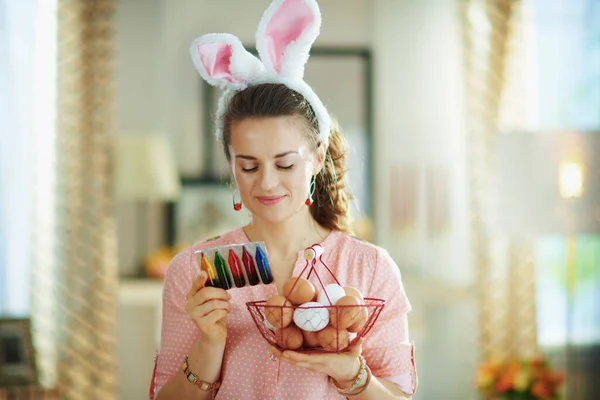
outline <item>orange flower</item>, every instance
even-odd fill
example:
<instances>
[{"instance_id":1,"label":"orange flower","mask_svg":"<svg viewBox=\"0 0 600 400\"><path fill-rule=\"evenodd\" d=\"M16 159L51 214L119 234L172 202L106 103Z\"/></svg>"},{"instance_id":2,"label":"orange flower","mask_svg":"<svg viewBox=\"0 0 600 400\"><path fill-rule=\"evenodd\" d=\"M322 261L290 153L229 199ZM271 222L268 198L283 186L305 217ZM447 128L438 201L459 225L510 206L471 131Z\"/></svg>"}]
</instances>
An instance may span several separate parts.
<instances>
[{"instance_id":1,"label":"orange flower","mask_svg":"<svg viewBox=\"0 0 600 400\"><path fill-rule=\"evenodd\" d=\"M500 362L496 360L492 360L481 364L480 369L488 372L494 374L494 375L498 373L501 367L502 366Z\"/></svg>"},{"instance_id":2,"label":"orange flower","mask_svg":"<svg viewBox=\"0 0 600 400\"><path fill-rule=\"evenodd\" d=\"M478 388L483 389L487 389L493 386L494 383L497 379L500 372L501 367L501 363L495 360L492 360L481 364L478 369L475 380L475 384Z\"/></svg>"},{"instance_id":3,"label":"orange flower","mask_svg":"<svg viewBox=\"0 0 600 400\"><path fill-rule=\"evenodd\" d=\"M495 379L495 374L489 370L485 370L481 369L480 370L477 375L475 381L475 385L479 388L486 388L490 387L493 383Z\"/></svg>"},{"instance_id":4,"label":"orange flower","mask_svg":"<svg viewBox=\"0 0 600 400\"><path fill-rule=\"evenodd\" d=\"M545 359L541 355L533 358L521 360L512 360L505 362L492 361L481 364L478 368L475 383L482 395L487 396L501 395L513 391L525 394L528 396L533 396L538 399L550 400L555 399L559 388L565 378L563 373L552 370Z\"/></svg>"},{"instance_id":5,"label":"orange flower","mask_svg":"<svg viewBox=\"0 0 600 400\"><path fill-rule=\"evenodd\" d=\"M521 369L521 364L517 361L510 361L505 367L501 376L502 387L511 386L509 390L514 388L516 378Z\"/></svg>"},{"instance_id":6,"label":"orange flower","mask_svg":"<svg viewBox=\"0 0 600 400\"><path fill-rule=\"evenodd\" d=\"M552 393L548 384L542 381L538 381L533 384L531 392L535 396L543 399L551 397Z\"/></svg>"},{"instance_id":7,"label":"orange flower","mask_svg":"<svg viewBox=\"0 0 600 400\"><path fill-rule=\"evenodd\" d=\"M508 370L512 372L516 372L520 370L522 365L521 366L521 362L517 360L511 360L508 364Z\"/></svg>"},{"instance_id":8,"label":"orange flower","mask_svg":"<svg viewBox=\"0 0 600 400\"><path fill-rule=\"evenodd\" d=\"M502 377L497 383L495 387L496 392L498 393L502 393L507 392L513 389L514 385L512 379L507 379L506 377Z\"/></svg>"}]
</instances>

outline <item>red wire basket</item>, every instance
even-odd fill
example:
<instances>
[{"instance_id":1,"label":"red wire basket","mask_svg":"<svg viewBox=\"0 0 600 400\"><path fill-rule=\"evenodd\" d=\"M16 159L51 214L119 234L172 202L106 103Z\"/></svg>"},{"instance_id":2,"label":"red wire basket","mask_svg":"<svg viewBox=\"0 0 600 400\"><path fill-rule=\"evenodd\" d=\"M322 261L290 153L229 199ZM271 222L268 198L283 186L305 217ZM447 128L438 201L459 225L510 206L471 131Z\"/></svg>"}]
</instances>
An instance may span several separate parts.
<instances>
[{"instance_id":1,"label":"red wire basket","mask_svg":"<svg viewBox=\"0 0 600 400\"><path fill-rule=\"evenodd\" d=\"M317 244L306 249L304 254L306 265L290 287L284 289L285 296L275 296L268 300L247 302L246 305L256 325L264 339L271 345L282 351L287 349L304 352L340 353L345 350L361 338L365 337L374 325L385 305L385 300L373 298L362 298L361 294L351 288L345 288L339 294L341 285L336 277L323 260L323 247ZM295 304L291 301L300 297L299 293L305 292L300 285L306 285L303 279L308 280L313 274L319 284L320 288L311 300L302 304ZM334 280L335 284L325 285L317 270L317 263L321 264Z\"/></svg>"}]
</instances>

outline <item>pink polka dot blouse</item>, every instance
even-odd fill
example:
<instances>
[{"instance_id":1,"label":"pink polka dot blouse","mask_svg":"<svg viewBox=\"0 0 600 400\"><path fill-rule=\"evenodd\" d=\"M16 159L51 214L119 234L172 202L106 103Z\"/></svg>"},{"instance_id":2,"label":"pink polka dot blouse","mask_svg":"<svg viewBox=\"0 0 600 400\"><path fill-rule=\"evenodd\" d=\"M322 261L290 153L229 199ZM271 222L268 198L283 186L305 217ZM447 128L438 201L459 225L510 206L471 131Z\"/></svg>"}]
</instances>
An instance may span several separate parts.
<instances>
[{"instance_id":1,"label":"pink polka dot blouse","mask_svg":"<svg viewBox=\"0 0 600 400\"><path fill-rule=\"evenodd\" d=\"M362 353L374 376L386 379L399 386L406 394L414 394L417 384L417 377L414 358L414 345L409 341L407 315L411 308L402 283L398 267L384 249L338 231L333 231L321 244L325 250L323 259L342 285L356 287L367 297L386 299L386 305L372 329L365 338ZM232 310L228 317L228 336L222 364L221 385L215 399L344 399L330 383L327 376L288 364L273 357L268 344L260 334L246 306L246 302L268 299L277 293L276 285L270 284L230 289ZM161 387L179 371L184 359L194 343L199 337L199 331L185 311L186 295L193 280L200 272L192 253L199 250L231 244L240 244L250 242L241 227L217 238L190 246L172 260L167 271L163 292L163 310L161 348L157 355L150 390L150 400L154 399ZM306 263L300 251L292 275L298 277ZM327 271L318 271L324 284L335 283Z\"/></svg>"}]
</instances>

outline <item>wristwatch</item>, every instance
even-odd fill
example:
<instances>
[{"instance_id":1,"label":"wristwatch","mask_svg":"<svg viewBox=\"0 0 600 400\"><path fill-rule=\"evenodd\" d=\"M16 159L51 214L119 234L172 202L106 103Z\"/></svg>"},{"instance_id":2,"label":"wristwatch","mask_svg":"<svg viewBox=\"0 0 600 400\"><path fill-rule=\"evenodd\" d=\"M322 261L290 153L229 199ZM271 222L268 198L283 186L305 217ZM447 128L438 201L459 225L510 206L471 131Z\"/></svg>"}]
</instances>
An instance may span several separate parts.
<instances>
[{"instance_id":1,"label":"wristwatch","mask_svg":"<svg viewBox=\"0 0 600 400\"><path fill-rule=\"evenodd\" d=\"M210 391L217 390L220 386L222 381L218 380L212 383L207 382L202 380L194 373L193 373L189 367L187 355L182 366L182 371L188 381L204 391Z\"/></svg>"}]
</instances>

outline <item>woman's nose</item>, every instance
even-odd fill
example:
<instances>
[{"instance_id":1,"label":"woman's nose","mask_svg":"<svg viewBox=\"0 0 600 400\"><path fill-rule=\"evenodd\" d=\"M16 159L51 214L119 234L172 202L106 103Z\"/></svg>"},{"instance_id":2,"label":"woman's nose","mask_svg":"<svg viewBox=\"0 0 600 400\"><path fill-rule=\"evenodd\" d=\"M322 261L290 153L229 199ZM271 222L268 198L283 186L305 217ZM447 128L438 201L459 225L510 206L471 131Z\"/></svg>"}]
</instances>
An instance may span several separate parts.
<instances>
[{"instance_id":1,"label":"woman's nose","mask_svg":"<svg viewBox=\"0 0 600 400\"><path fill-rule=\"evenodd\" d=\"M276 187L278 183L277 172L272 168L263 168L260 182L261 190L268 191Z\"/></svg>"}]
</instances>

